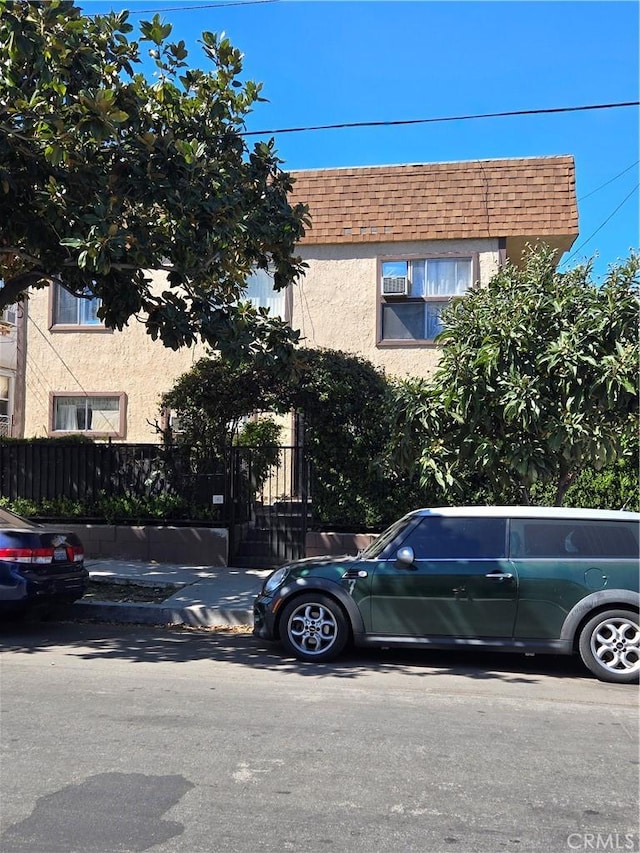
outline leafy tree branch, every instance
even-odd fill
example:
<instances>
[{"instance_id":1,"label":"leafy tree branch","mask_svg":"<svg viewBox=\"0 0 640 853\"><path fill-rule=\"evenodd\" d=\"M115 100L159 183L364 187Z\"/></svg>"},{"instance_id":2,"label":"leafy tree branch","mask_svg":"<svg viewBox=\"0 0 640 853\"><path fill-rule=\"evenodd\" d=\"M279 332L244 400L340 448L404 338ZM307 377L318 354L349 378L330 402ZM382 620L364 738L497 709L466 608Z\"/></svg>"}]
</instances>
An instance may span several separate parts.
<instances>
[{"instance_id":1,"label":"leafy tree branch","mask_svg":"<svg viewBox=\"0 0 640 853\"><path fill-rule=\"evenodd\" d=\"M287 202L292 183L276 154L273 139L248 148L240 134L247 115L262 98L260 84L242 80L242 55L224 36L203 32L201 46L208 71L190 67L184 42L171 42L171 27L157 16L142 23L136 40L126 11L85 17L74 3L61 0L42 3L0 1L0 251L0 309L25 296L29 288L44 288L58 275L71 293L101 298L100 316L108 327L122 329L133 316L142 318L151 337L174 349L201 340L215 348L267 352L271 346L290 348L298 336L291 330L241 303L248 273L255 267L273 270L275 289L286 287L302 273L304 266L294 253L307 221L306 207ZM156 66L156 80L148 80L140 70L145 48ZM162 291L152 284L147 271L165 270L166 286Z\"/></svg>"}]
</instances>

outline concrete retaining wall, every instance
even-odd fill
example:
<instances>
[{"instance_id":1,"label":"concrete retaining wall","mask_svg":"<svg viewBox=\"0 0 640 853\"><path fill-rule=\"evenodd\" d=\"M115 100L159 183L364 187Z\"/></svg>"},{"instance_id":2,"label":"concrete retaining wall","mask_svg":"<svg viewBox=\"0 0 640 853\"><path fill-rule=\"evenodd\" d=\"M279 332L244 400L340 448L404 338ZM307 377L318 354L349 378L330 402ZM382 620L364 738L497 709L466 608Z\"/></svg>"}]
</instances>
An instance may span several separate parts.
<instances>
[{"instance_id":1,"label":"concrete retaining wall","mask_svg":"<svg viewBox=\"0 0 640 853\"><path fill-rule=\"evenodd\" d=\"M84 545L86 558L119 559L174 563L189 565L228 566L228 531L223 528L131 526L107 525L64 525L65 529L77 533Z\"/></svg>"},{"instance_id":2,"label":"concrete retaining wall","mask_svg":"<svg viewBox=\"0 0 640 853\"><path fill-rule=\"evenodd\" d=\"M324 532L310 531L306 537L306 556L311 557L329 555L356 555L358 551L366 547L376 538L377 534L347 533Z\"/></svg>"},{"instance_id":3,"label":"concrete retaining wall","mask_svg":"<svg viewBox=\"0 0 640 853\"><path fill-rule=\"evenodd\" d=\"M186 565L228 566L228 529L222 528L131 526L108 525L66 525L64 529L77 533L84 544L86 559L108 559L137 560L153 562L180 563ZM306 536L306 557L330 555L354 555L376 538L375 534L321 532L311 531Z\"/></svg>"}]
</instances>

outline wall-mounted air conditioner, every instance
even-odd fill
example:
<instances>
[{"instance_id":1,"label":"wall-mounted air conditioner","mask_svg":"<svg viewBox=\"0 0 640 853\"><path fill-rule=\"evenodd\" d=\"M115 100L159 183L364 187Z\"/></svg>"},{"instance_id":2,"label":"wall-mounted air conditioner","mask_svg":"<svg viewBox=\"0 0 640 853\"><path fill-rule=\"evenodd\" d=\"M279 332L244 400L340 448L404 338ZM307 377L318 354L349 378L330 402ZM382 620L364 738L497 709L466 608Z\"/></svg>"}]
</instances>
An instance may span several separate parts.
<instances>
[{"instance_id":1,"label":"wall-mounted air conditioner","mask_svg":"<svg viewBox=\"0 0 640 853\"><path fill-rule=\"evenodd\" d=\"M382 276L382 296L406 296L409 292L409 280L407 276Z\"/></svg>"},{"instance_id":2,"label":"wall-mounted air conditioner","mask_svg":"<svg viewBox=\"0 0 640 853\"><path fill-rule=\"evenodd\" d=\"M14 327L17 323L17 310L15 306L11 306L4 309L0 316L0 322Z\"/></svg>"}]
</instances>

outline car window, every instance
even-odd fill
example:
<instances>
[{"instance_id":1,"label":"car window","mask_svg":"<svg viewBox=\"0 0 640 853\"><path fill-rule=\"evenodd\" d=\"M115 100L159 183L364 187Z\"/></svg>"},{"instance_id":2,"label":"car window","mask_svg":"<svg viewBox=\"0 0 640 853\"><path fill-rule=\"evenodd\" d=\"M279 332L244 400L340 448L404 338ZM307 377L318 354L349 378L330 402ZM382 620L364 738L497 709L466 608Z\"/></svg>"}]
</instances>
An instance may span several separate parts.
<instances>
[{"instance_id":1,"label":"car window","mask_svg":"<svg viewBox=\"0 0 640 853\"><path fill-rule=\"evenodd\" d=\"M506 518L492 518L424 517L418 526L413 530L402 544L413 548L416 559L428 560L445 559L463 560L468 559L494 559L506 557Z\"/></svg>"},{"instance_id":2,"label":"car window","mask_svg":"<svg viewBox=\"0 0 640 853\"><path fill-rule=\"evenodd\" d=\"M638 524L632 521L610 522L583 520L513 519L511 523L511 557L575 558L602 557L637 558L639 553L638 534Z\"/></svg>"},{"instance_id":3,"label":"car window","mask_svg":"<svg viewBox=\"0 0 640 853\"><path fill-rule=\"evenodd\" d=\"M362 559L373 559L379 557L387 545L399 536L407 527L413 523L415 519L415 515L407 515L395 522L378 536L360 555Z\"/></svg>"}]
</instances>

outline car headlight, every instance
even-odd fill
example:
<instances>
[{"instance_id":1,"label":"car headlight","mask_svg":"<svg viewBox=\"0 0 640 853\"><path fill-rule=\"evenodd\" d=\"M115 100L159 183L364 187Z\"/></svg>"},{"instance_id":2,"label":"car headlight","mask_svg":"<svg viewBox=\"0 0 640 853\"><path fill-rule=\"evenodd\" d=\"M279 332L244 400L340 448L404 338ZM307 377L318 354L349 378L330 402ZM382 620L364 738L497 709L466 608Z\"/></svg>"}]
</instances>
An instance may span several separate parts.
<instances>
[{"instance_id":1,"label":"car headlight","mask_svg":"<svg viewBox=\"0 0 640 853\"><path fill-rule=\"evenodd\" d=\"M266 580L263 587L263 592L269 594L273 593L284 581L288 573L288 569L284 568L280 568L271 574Z\"/></svg>"}]
</instances>

